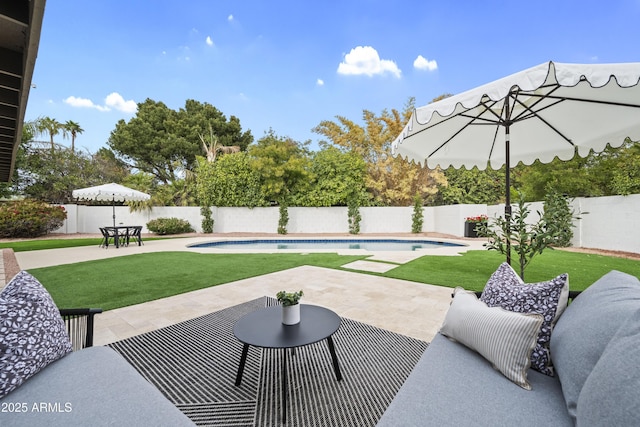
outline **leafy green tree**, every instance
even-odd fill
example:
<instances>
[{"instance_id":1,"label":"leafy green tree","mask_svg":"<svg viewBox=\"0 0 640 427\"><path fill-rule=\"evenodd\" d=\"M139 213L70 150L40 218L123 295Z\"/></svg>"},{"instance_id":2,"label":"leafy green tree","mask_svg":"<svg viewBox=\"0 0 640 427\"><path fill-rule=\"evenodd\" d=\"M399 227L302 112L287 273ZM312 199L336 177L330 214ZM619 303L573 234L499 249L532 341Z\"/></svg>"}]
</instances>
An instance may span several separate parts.
<instances>
[{"instance_id":1,"label":"leafy green tree","mask_svg":"<svg viewBox=\"0 0 640 427\"><path fill-rule=\"evenodd\" d=\"M108 143L109 147L129 165L139 170L154 175L161 184L169 184L180 179L196 167L196 156L203 154L202 142L199 136L208 132L210 127L223 145L236 145L245 148L253 139L249 131L242 133L238 118L232 117L230 121L218 110L209 104L187 99L185 107L177 111L171 110L163 103L148 99L138 105L136 116L127 122L121 119L111 133Z\"/></svg>"},{"instance_id":2,"label":"leafy green tree","mask_svg":"<svg viewBox=\"0 0 640 427\"><path fill-rule=\"evenodd\" d=\"M570 195L572 197L601 196L606 193L603 187L594 180L592 168L593 159L576 157L563 163L559 158L547 164L536 161L530 166L519 165L517 168L519 173L519 187L526 196L528 201L543 200L546 193L552 188L561 193Z\"/></svg>"},{"instance_id":3,"label":"leafy green tree","mask_svg":"<svg viewBox=\"0 0 640 427\"><path fill-rule=\"evenodd\" d=\"M210 129L217 138L218 142L221 146L239 146L241 151L245 151L249 145L253 142L253 137L250 130L242 132L242 127L238 118L234 116L230 116L228 120L220 110L208 103L202 103L198 101L189 99L185 102L185 106L177 111L177 116L176 131L186 139L201 144L199 135L208 133ZM198 154L203 153L199 149Z\"/></svg>"},{"instance_id":4,"label":"leafy green tree","mask_svg":"<svg viewBox=\"0 0 640 427\"><path fill-rule=\"evenodd\" d=\"M411 204L415 194L418 193L427 201L434 199L439 187L446 182L440 169L430 170L415 164L411 164L399 157L391 156L391 143L401 131L410 117L414 107L414 99L410 98L401 113L395 109L390 111L384 110L379 116L364 109L363 114L364 127L343 116L337 116L337 121L322 121L313 131L324 136L334 145L347 152L353 153L361 157L367 165L367 191L371 194L374 204L407 206Z\"/></svg>"},{"instance_id":5,"label":"leafy green tree","mask_svg":"<svg viewBox=\"0 0 640 427\"><path fill-rule=\"evenodd\" d=\"M613 148L609 146L601 153L591 152L585 159L578 156L565 162L555 158L549 165L536 162L530 166L519 165L516 169L519 174L519 186L527 195L529 200L543 200L546 193L552 189L570 197L593 197L636 193L640 192L640 145L627 139L621 147Z\"/></svg>"},{"instance_id":6,"label":"leafy green tree","mask_svg":"<svg viewBox=\"0 0 640 427\"><path fill-rule=\"evenodd\" d=\"M325 146L324 148L312 154L310 168L311 181L309 190L305 192L299 192L291 203L300 206L346 206L349 195L353 192L358 193L360 200L367 201L368 197L366 190L366 165L363 159L353 152L344 152L334 146Z\"/></svg>"},{"instance_id":7,"label":"leafy green tree","mask_svg":"<svg viewBox=\"0 0 640 427\"><path fill-rule=\"evenodd\" d=\"M196 173L196 192L198 201L201 205L212 206L253 207L268 205L262 190L260 176L251 166L251 160L246 151L219 157L215 163L208 162L200 156Z\"/></svg>"},{"instance_id":8,"label":"leafy green tree","mask_svg":"<svg viewBox=\"0 0 640 427\"><path fill-rule=\"evenodd\" d=\"M627 138L624 145L616 150L609 147L601 154L597 156L598 160L598 165L594 174L604 181L604 184L607 188L607 194L619 194L624 195L640 193L640 143L631 141Z\"/></svg>"},{"instance_id":9,"label":"leafy green tree","mask_svg":"<svg viewBox=\"0 0 640 427\"><path fill-rule=\"evenodd\" d=\"M456 204L493 204L504 202L505 198L505 177L504 168L497 170L493 170L489 168L482 171L475 168L468 170L463 168L457 169L451 167L443 171L447 181L446 186L441 186L439 194L436 203L445 205Z\"/></svg>"},{"instance_id":10,"label":"leafy green tree","mask_svg":"<svg viewBox=\"0 0 640 427\"><path fill-rule=\"evenodd\" d=\"M16 169L13 176L9 194L26 196L53 203L68 203L72 201L72 190L108 182L122 182L130 173L124 164L116 160L112 153L106 149L101 149L95 156L87 152L74 152L64 146L54 151L41 148L36 144L32 144L34 132L32 123L23 127L23 136L16 159Z\"/></svg>"},{"instance_id":11,"label":"leafy green tree","mask_svg":"<svg viewBox=\"0 0 640 427\"><path fill-rule=\"evenodd\" d=\"M614 169L611 184L612 189L615 194L627 195L632 194L640 194L640 145L635 145L628 153L619 159L618 167Z\"/></svg>"},{"instance_id":12,"label":"leafy green tree","mask_svg":"<svg viewBox=\"0 0 640 427\"><path fill-rule=\"evenodd\" d=\"M68 149L59 149L54 151L38 149L28 149L23 162L21 162L19 173L19 193L39 200L62 204L72 202L72 190L94 184L98 172L95 164L87 153L73 153Z\"/></svg>"},{"instance_id":13,"label":"leafy green tree","mask_svg":"<svg viewBox=\"0 0 640 427\"><path fill-rule=\"evenodd\" d=\"M93 156L93 161L96 165L97 175L95 178L95 185L112 182L121 183L128 178L131 173L130 169L124 162L117 158L113 152L107 148L101 147ZM135 184L132 188L138 188ZM146 189L141 191L147 192Z\"/></svg>"},{"instance_id":14,"label":"leafy green tree","mask_svg":"<svg viewBox=\"0 0 640 427\"><path fill-rule=\"evenodd\" d=\"M167 184L178 179L179 175L184 173L199 152L200 148L196 140L189 142L175 133L174 124L177 120L177 113L169 108L163 103L148 99L138 104L137 115L128 122L121 120L116 124L116 128L111 133L108 143L109 147L130 166L153 175L162 183Z\"/></svg>"},{"instance_id":15,"label":"leafy green tree","mask_svg":"<svg viewBox=\"0 0 640 427\"><path fill-rule=\"evenodd\" d=\"M288 205L290 200L294 200L296 194L308 191L311 182L313 178L310 169L309 151L306 146L291 139L278 136L271 130L254 145L250 146L248 151L251 158L251 168L259 174L262 185L262 191L269 200Z\"/></svg>"}]
</instances>

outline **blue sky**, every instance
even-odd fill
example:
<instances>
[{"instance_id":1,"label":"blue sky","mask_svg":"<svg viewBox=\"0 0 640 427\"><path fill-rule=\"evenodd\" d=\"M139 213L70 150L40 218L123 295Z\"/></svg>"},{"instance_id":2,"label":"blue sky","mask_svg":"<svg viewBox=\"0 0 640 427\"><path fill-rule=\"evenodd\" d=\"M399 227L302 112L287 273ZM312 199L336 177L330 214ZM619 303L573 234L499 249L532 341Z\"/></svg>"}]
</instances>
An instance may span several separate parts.
<instances>
[{"instance_id":1,"label":"blue sky","mask_svg":"<svg viewBox=\"0 0 640 427\"><path fill-rule=\"evenodd\" d=\"M580 1L485 1L375 0L306 2L302 1L136 0L47 0L39 50L25 120L47 115L60 121L74 120L85 130L76 140L76 147L94 152L106 145L110 134L119 119L128 120L135 116L136 103L150 98L178 111L188 98L212 104L228 117L237 116L244 130L250 129L256 141L269 129L301 142L311 140L313 149L321 138L311 130L323 120L334 120L338 114L361 124L362 110L402 109L409 97L415 97L417 107L444 93L455 94L547 61L582 63L640 62L637 28L640 21L640 0Z\"/></svg>"}]
</instances>

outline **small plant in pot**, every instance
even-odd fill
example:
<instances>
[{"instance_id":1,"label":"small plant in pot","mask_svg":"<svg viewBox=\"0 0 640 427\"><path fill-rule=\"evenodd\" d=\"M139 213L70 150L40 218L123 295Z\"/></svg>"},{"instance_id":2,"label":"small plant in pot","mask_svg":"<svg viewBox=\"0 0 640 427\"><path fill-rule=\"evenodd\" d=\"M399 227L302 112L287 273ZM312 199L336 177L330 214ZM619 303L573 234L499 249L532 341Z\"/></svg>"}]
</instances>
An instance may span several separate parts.
<instances>
[{"instance_id":1,"label":"small plant in pot","mask_svg":"<svg viewBox=\"0 0 640 427\"><path fill-rule=\"evenodd\" d=\"M302 290L295 292L291 292L281 291L276 294L277 301L282 304L282 323L286 325L293 325L300 322L300 307L299 300L304 294Z\"/></svg>"}]
</instances>

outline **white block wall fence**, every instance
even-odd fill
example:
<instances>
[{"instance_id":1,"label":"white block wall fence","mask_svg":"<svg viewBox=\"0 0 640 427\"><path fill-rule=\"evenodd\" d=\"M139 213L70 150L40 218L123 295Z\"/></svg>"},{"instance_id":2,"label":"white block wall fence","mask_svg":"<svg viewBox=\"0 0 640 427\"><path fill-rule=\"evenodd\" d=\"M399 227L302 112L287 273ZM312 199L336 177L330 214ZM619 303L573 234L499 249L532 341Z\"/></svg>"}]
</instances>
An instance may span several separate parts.
<instances>
[{"instance_id":1,"label":"white block wall fence","mask_svg":"<svg viewBox=\"0 0 640 427\"><path fill-rule=\"evenodd\" d=\"M640 194L635 195L592 198L575 198L574 203L575 213L583 213L580 220L575 221L573 246L640 253ZM252 208L213 207L214 233L246 232L251 233L277 233L279 213L278 207ZM492 217L504 214L504 205L462 204L424 208L423 232L436 232L460 237L464 236L464 218L471 216L486 215ZM288 233L348 233L347 207L325 207L321 208L289 207ZM361 234L382 233L411 233L413 206L405 207L364 207L360 209L362 219L360 225ZM148 232L146 225L151 219L175 217L187 220L197 232L202 232L200 207L154 207L151 211L130 212L128 206L116 206L116 223L123 225L143 225L143 234ZM54 233L98 233L98 228L112 224L112 206L89 206L69 204L64 206L68 217L64 225ZM530 221L538 220L536 212L544 210L541 201L530 204Z\"/></svg>"}]
</instances>

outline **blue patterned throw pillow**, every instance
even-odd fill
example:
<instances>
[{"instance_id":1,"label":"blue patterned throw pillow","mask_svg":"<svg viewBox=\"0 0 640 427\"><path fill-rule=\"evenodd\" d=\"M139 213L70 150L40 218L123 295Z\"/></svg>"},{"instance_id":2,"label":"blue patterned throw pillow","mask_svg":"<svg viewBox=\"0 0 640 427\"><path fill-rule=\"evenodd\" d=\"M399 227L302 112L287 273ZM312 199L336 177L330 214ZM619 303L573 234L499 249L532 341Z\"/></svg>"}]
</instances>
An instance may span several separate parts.
<instances>
[{"instance_id":1,"label":"blue patterned throw pillow","mask_svg":"<svg viewBox=\"0 0 640 427\"><path fill-rule=\"evenodd\" d=\"M12 391L49 364L72 351L72 347L62 318L57 307L44 287L29 273L22 271L13 278L0 295L0 398Z\"/></svg>"},{"instance_id":2,"label":"blue patterned throw pillow","mask_svg":"<svg viewBox=\"0 0 640 427\"><path fill-rule=\"evenodd\" d=\"M543 315L544 319L538 335L537 344L531 354L531 368L550 376L554 375L549 346L552 329L559 317L567 306L569 289L568 274L562 274L548 281L528 284L523 282L509 264L505 262L491 275L484 289L480 300L492 307L498 306L510 311L522 313L537 314Z\"/></svg>"}]
</instances>

